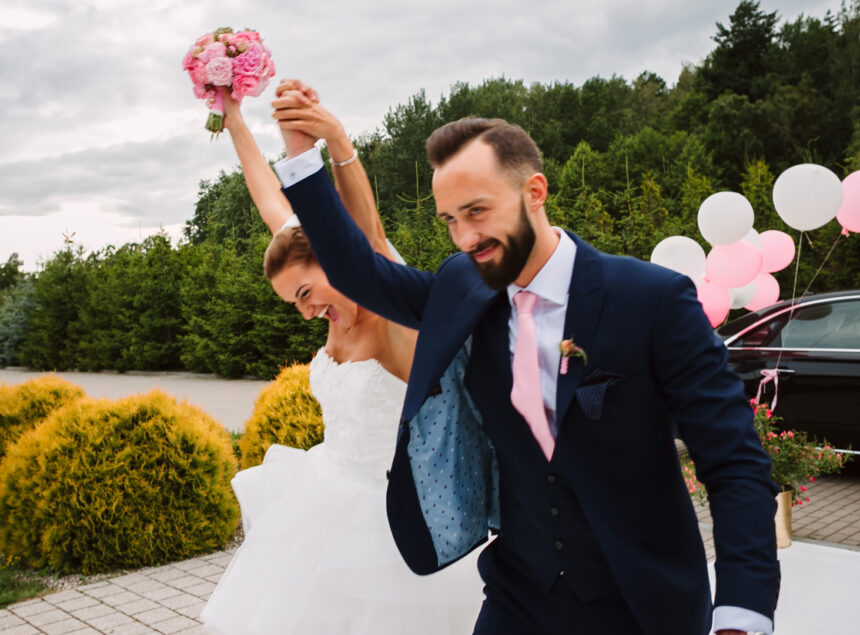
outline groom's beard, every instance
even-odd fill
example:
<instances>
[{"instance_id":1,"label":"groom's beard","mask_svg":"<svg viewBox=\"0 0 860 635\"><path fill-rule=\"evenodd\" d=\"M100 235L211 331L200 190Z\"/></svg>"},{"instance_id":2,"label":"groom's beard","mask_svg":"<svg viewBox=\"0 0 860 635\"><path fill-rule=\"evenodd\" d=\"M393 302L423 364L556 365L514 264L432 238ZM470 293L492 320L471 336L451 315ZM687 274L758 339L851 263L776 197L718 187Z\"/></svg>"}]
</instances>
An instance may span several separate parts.
<instances>
[{"instance_id":1,"label":"groom's beard","mask_svg":"<svg viewBox=\"0 0 860 635\"><path fill-rule=\"evenodd\" d=\"M528 221L525 204L521 201L520 223L515 233L507 236L505 244L495 239L484 240L468 253L483 281L491 288L495 290L502 290L517 279L525 266L535 242L535 233ZM500 245L502 252L502 259L497 263L489 262L477 262L474 255L496 245Z\"/></svg>"}]
</instances>

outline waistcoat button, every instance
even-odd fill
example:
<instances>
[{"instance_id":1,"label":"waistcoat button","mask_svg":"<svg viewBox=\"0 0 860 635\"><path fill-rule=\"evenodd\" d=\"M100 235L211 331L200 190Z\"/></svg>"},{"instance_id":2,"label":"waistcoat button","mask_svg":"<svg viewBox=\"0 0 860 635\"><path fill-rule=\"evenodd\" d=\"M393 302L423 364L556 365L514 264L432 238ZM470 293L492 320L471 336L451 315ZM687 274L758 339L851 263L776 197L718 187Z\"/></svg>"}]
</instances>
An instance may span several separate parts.
<instances>
[{"instance_id":1,"label":"waistcoat button","mask_svg":"<svg viewBox=\"0 0 860 635\"><path fill-rule=\"evenodd\" d=\"M564 544L562 540L556 540L554 544L554 546L557 551L561 551L563 549L564 545Z\"/></svg>"},{"instance_id":2,"label":"waistcoat button","mask_svg":"<svg viewBox=\"0 0 860 635\"><path fill-rule=\"evenodd\" d=\"M549 511L551 516L556 517L559 515L560 511L558 507L556 506L552 506Z\"/></svg>"},{"instance_id":3,"label":"waistcoat button","mask_svg":"<svg viewBox=\"0 0 860 635\"><path fill-rule=\"evenodd\" d=\"M555 474L551 473L549 474L548 474L546 479L548 483L552 484L556 482L557 478Z\"/></svg>"}]
</instances>

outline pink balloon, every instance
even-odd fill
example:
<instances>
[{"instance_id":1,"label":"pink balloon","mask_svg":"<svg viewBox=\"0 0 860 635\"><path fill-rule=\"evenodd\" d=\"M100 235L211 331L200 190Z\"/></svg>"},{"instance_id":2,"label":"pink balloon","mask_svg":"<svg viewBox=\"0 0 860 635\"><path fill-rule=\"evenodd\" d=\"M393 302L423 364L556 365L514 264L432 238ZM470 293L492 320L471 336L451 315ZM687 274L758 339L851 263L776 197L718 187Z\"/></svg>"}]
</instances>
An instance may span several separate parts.
<instances>
[{"instance_id":1,"label":"pink balloon","mask_svg":"<svg viewBox=\"0 0 860 635\"><path fill-rule=\"evenodd\" d=\"M751 282L762 270L762 252L744 239L731 244L714 246L708 255L706 261L706 277L709 282L727 288L743 287Z\"/></svg>"},{"instance_id":2,"label":"pink balloon","mask_svg":"<svg viewBox=\"0 0 860 635\"><path fill-rule=\"evenodd\" d=\"M696 283L698 300L702 305L704 311L712 327L715 327L724 321L730 309L731 303L731 298L729 292L724 288L718 285L699 279Z\"/></svg>"},{"instance_id":3,"label":"pink balloon","mask_svg":"<svg viewBox=\"0 0 860 635\"><path fill-rule=\"evenodd\" d=\"M776 230L769 230L760 234L760 238L762 243L762 254L763 258L762 269L763 272L771 273L779 271L787 267L794 260L795 252L795 245L792 237L784 232Z\"/></svg>"},{"instance_id":4,"label":"pink balloon","mask_svg":"<svg viewBox=\"0 0 860 635\"><path fill-rule=\"evenodd\" d=\"M763 272L756 277L754 282L755 288L755 293L752 300L743 307L750 311L756 311L771 305L777 302L779 295L779 285L775 278L769 273Z\"/></svg>"},{"instance_id":5,"label":"pink balloon","mask_svg":"<svg viewBox=\"0 0 860 635\"><path fill-rule=\"evenodd\" d=\"M842 182L844 196L842 205L837 215L837 219L844 229L852 232L856 232L860 233L860 171L856 171L846 177Z\"/></svg>"}]
</instances>

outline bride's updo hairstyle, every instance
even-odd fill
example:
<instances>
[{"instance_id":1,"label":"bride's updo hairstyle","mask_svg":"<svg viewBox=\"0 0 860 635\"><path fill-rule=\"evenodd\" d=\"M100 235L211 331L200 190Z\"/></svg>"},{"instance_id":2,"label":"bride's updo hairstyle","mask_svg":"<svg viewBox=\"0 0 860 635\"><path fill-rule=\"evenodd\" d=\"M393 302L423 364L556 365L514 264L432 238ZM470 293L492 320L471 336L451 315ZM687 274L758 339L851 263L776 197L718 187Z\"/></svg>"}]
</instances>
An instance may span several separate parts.
<instances>
[{"instance_id":1,"label":"bride's updo hairstyle","mask_svg":"<svg viewBox=\"0 0 860 635\"><path fill-rule=\"evenodd\" d=\"M471 141L480 139L492 147L501 168L511 176L518 187L532 174L543 171L541 155L538 146L525 130L502 119L470 118L463 118L444 125L434 131L427 140L426 147L429 162L434 169L440 167Z\"/></svg>"},{"instance_id":2,"label":"bride's updo hairstyle","mask_svg":"<svg viewBox=\"0 0 860 635\"><path fill-rule=\"evenodd\" d=\"M275 234L265 252L263 266L265 279L270 280L290 264L299 263L310 266L318 263L305 233L301 227L287 227Z\"/></svg>"}]
</instances>

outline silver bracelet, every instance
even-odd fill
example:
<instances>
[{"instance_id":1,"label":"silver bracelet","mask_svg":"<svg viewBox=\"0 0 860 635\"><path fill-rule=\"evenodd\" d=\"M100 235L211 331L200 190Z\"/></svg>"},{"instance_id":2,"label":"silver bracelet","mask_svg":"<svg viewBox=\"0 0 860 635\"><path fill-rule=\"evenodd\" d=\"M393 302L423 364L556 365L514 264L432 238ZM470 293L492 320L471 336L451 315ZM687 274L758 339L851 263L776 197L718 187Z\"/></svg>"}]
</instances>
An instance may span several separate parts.
<instances>
[{"instance_id":1,"label":"silver bracelet","mask_svg":"<svg viewBox=\"0 0 860 635\"><path fill-rule=\"evenodd\" d=\"M357 148L354 148L353 153L351 157L341 162L335 162L333 158L329 159L330 164L335 167L343 167L352 163L357 160L358 156Z\"/></svg>"}]
</instances>

